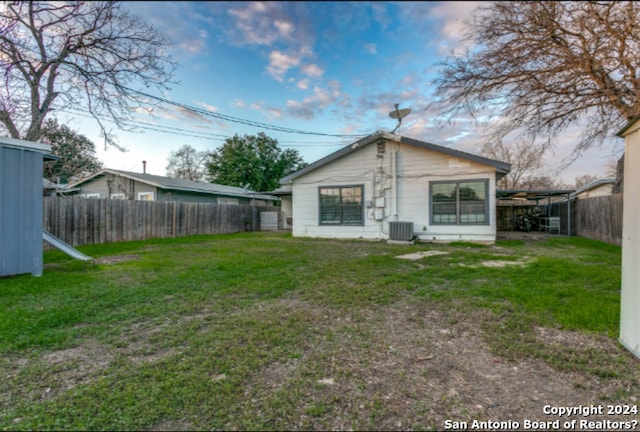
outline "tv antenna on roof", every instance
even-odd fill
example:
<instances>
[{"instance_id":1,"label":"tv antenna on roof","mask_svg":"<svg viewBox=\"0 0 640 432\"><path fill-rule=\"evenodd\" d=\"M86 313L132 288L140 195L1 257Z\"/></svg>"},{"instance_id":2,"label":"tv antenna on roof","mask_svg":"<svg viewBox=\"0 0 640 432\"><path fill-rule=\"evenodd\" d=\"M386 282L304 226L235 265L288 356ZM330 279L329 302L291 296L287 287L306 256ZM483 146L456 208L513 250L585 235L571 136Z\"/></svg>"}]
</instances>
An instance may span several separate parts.
<instances>
[{"instance_id":1,"label":"tv antenna on roof","mask_svg":"<svg viewBox=\"0 0 640 432\"><path fill-rule=\"evenodd\" d=\"M395 104L395 110L389 113L389 117L393 119L398 119L398 123L397 125L391 133L394 134L396 131L400 126L402 122L402 119L408 115L411 111L410 109L406 108L400 109L398 108L399 104Z\"/></svg>"}]
</instances>

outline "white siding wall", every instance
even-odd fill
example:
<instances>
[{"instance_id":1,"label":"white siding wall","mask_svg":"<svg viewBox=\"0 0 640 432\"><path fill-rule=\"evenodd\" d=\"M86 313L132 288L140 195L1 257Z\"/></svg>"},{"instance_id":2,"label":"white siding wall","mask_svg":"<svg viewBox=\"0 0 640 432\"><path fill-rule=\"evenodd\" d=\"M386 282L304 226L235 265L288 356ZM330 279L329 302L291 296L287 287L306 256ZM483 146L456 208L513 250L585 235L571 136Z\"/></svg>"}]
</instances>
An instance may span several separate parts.
<instances>
[{"instance_id":1,"label":"white siding wall","mask_svg":"<svg viewBox=\"0 0 640 432\"><path fill-rule=\"evenodd\" d=\"M589 198L603 196L607 196L612 195L613 185L611 184L605 184L593 189L580 193L578 196L579 199Z\"/></svg>"},{"instance_id":2,"label":"white siding wall","mask_svg":"<svg viewBox=\"0 0 640 432\"><path fill-rule=\"evenodd\" d=\"M293 190L293 224L292 235L297 236L338 238L383 238L379 224L374 220L370 218L371 209L365 209L365 226L319 226L319 186L328 186L364 185L364 201L373 200L374 174L376 170L376 145L369 145L357 151L345 156L294 180L292 192Z\"/></svg>"},{"instance_id":3,"label":"white siding wall","mask_svg":"<svg viewBox=\"0 0 640 432\"><path fill-rule=\"evenodd\" d=\"M468 240L472 241L493 242L496 234L495 199L495 168L405 144L394 142L387 142L382 158L377 157L378 147L375 142L294 180L293 187L293 236L343 238L388 239L389 221L413 222L415 234L422 240L439 241ZM429 181L466 180L488 179L489 225L431 225L429 218ZM371 201L371 208L365 208L365 226L319 226L318 186L339 186L364 184L364 201ZM384 215L382 220L376 219L376 210ZM384 209L375 208L384 201ZM397 159L396 167L394 171L394 159Z\"/></svg>"},{"instance_id":4,"label":"white siding wall","mask_svg":"<svg viewBox=\"0 0 640 432\"><path fill-rule=\"evenodd\" d=\"M622 280L621 303L621 317L620 342L640 358L640 305L640 273L638 264L640 260L640 224L638 220L640 209L640 121L636 121L627 131L625 135L624 180L623 234L622 239Z\"/></svg>"},{"instance_id":5,"label":"white siding wall","mask_svg":"<svg viewBox=\"0 0 640 432\"><path fill-rule=\"evenodd\" d=\"M486 242L494 242L496 233L495 171L493 167L403 144L398 155L399 188L399 208L397 220L413 222L415 234L422 240L439 241L455 241L462 240ZM432 225L430 220L429 183L436 181L459 180L484 180L488 179L489 223L482 225Z\"/></svg>"}]
</instances>

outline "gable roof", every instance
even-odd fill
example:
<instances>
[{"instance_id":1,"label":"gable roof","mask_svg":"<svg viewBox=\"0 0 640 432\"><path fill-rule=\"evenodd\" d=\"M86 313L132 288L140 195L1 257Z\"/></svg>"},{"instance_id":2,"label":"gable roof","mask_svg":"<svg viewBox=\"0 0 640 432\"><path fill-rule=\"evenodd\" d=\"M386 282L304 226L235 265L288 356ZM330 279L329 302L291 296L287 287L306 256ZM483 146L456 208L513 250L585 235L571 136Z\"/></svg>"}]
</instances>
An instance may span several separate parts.
<instances>
[{"instance_id":1,"label":"gable roof","mask_svg":"<svg viewBox=\"0 0 640 432\"><path fill-rule=\"evenodd\" d=\"M616 178L614 177L607 178L600 178L592 181L586 184L579 188L575 191L575 195L594 189L603 185L614 185Z\"/></svg>"},{"instance_id":2,"label":"gable roof","mask_svg":"<svg viewBox=\"0 0 640 432\"><path fill-rule=\"evenodd\" d=\"M499 178L510 172L511 164L472 154L446 147L382 131L378 131L353 143L333 153L281 179L279 183L284 184L290 183L294 179L310 172L370 144L386 139L391 140L437 152L478 163L495 167Z\"/></svg>"},{"instance_id":3,"label":"gable roof","mask_svg":"<svg viewBox=\"0 0 640 432\"><path fill-rule=\"evenodd\" d=\"M233 197L252 198L267 200L279 200L274 196L263 194L239 187L204 182L200 182L183 179L167 177L143 173L139 173L106 168L67 187L70 189L75 188L96 178L107 174L111 174L120 176L147 184L165 190L172 190L229 196Z\"/></svg>"}]
</instances>

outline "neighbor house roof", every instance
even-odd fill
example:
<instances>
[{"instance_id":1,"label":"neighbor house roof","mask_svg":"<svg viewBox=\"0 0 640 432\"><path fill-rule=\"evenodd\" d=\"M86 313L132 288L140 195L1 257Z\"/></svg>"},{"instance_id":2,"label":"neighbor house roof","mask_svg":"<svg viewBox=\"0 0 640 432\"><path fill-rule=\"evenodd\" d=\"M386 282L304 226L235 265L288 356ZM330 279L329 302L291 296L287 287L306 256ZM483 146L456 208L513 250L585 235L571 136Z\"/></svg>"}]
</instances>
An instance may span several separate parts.
<instances>
[{"instance_id":1,"label":"neighbor house roof","mask_svg":"<svg viewBox=\"0 0 640 432\"><path fill-rule=\"evenodd\" d=\"M499 178L503 176L509 172L511 168L510 164L438 145L381 131L377 132L361 139L311 164L304 168L284 177L280 181L281 184L286 184L299 177L370 144L377 142L384 139L391 140L437 152L467 160L495 167Z\"/></svg>"},{"instance_id":2,"label":"neighbor house roof","mask_svg":"<svg viewBox=\"0 0 640 432\"><path fill-rule=\"evenodd\" d=\"M223 185L213 183L201 182L142 173L131 172L112 169L104 169L96 173L73 184L69 185L69 189L76 188L80 185L90 181L95 178L109 174L117 175L144 183L161 189L211 194L245 198L253 198L265 200L279 200L275 196L263 194L239 187Z\"/></svg>"},{"instance_id":3,"label":"neighbor house roof","mask_svg":"<svg viewBox=\"0 0 640 432\"><path fill-rule=\"evenodd\" d=\"M575 195L579 195L579 194L596 188L601 186L610 184L612 186L615 182L616 178L611 177L609 178L602 178L594 180L586 184L579 188L575 191Z\"/></svg>"}]
</instances>

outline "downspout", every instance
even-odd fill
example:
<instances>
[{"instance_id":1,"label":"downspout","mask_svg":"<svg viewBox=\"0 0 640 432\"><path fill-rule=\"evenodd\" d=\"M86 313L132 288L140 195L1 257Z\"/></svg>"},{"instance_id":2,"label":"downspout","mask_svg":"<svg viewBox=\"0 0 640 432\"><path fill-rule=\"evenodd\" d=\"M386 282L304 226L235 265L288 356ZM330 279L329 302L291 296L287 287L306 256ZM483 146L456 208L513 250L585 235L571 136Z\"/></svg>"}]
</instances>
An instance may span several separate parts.
<instances>
[{"instance_id":1,"label":"downspout","mask_svg":"<svg viewBox=\"0 0 640 432\"><path fill-rule=\"evenodd\" d=\"M398 221L398 187L397 164L397 155L398 151L396 148L392 153L392 158L391 162L392 166L392 204L393 208L392 210L392 214L394 221Z\"/></svg>"},{"instance_id":2,"label":"downspout","mask_svg":"<svg viewBox=\"0 0 640 432\"><path fill-rule=\"evenodd\" d=\"M568 213L567 222L567 236L570 237L571 235L571 197L569 192L567 195L567 215Z\"/></svg>"},{"instance_id":3,"label":"downspout","mask_svg":"<svg viewBox=\"0 0 640 432\"><path fill-rule=\"evenodd\" d=\"M385 150L385 141L383 140L378 142L377 155L376 153L377 165L376 171L377 177L377 183L375 187L374 207L374 220L376 221L381 237L384 235L384 224L387 216L386 213L388 202L385 198L385 162L384 158Z\"/></svg>"}]
</instances>

